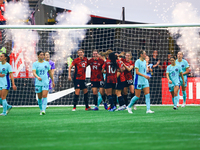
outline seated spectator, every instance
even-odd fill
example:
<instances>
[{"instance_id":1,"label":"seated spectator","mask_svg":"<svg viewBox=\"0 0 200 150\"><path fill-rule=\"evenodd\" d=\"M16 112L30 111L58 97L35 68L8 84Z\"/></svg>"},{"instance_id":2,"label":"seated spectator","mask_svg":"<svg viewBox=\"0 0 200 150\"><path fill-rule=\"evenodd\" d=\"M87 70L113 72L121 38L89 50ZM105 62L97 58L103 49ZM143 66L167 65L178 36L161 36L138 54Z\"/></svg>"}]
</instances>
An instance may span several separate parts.
<instances>
[{"instance_id":1,"label":"seated spectator","mask_svg":"<svg viewBox=\"0 0 200 150\"><path fill-rule=\"evenodd\" d=\"M162 67L163 73L163 77L166 77L166 70L167 66L171 64L170 61L171 54L169 53L168 52L167 60L164 61Z\"/></svg>"}]
</instances>

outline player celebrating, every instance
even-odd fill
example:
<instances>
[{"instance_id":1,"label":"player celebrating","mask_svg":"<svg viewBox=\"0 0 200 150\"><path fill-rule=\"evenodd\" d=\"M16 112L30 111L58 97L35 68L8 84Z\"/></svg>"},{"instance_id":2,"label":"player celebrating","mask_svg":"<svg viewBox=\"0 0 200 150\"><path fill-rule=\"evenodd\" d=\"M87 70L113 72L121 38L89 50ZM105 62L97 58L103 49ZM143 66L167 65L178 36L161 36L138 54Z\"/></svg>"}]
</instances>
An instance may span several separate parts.
<instances>
[{"instance_id":1,"label":"player celebrating","mask_svg":"<svg viewBox=\"0 0 200 150\"><path fill-rule=\"evenodd\" d=\"M177 57L178 59L176 61L176 65L177 65L182 69L183 73L184 81L185 81L185 85L183 87L183 81L181 77L180 80L180 85L182 86L183 100L183 105L180 107L185 107L186 105L186 101L187 93L186 95L187 80L187 75L189 72L189 66L188 62L184 59L183 58L183 54L182 52L178 52ZM178 91L178 99L177 106L179 106L179 102L180 94L179 96L180 88Z\"/></svg>"},{"instance_id":2,"label":"player celebrating","mask_svg":"<svg viewBox=\"0 0 200 150\"><path fill-rule=\"evenodd\" d=\"M45 115L46 108L47 104L47 98L49 87L49 79L47 73L48 72L52 81L52 87L54 87L55 86L54 81L53 74L52 76L51 68L48 61L44 61L44 53L41 51L37 51L38 61L34 62L33 65L32 69L34 77L35 77L35 92L37 93L38 97L38 103L40 110L40 115Z\"/></svg>"},{"instance_id":3,"label":"player celebrating","mask_svg":"<svg viewBox=\"0 0 200 150\"><path fill-rule=\"evenodd\" d=\"M174 56L171 56L170 60L171 64L172 65L167 66L167 70L166 73L169 85L169 91L170 91L172 96L172 100L174 104L174 105L173 109L176 110L177 108L178 96L178 92L180 83L179 76L180 75L182 79L182 85L184 88L185 83L181 68L179 67L181 66L176 65L175 60L176 60Z\"/></svg>"},{"instance_id":4,"label":"player celebrating","mask_svg":"<svg viewBox=\"0 0 200 150\"><path fill-rule=\"evenodd\" d=\"M11 86L10 78L11 78L13 89L13 90L17 90L17 88L15 84L13 75L11 65L9 63L10 59L8 55L6 53L2 53L0 56L0 104L4 105L3 106L3 113L0 114L0 116L5 116L9 113L12 108L12 106L7 104L7 102L6 98L8 94L9 90Z\"/></svg>"},{"instance_id":5,"label":"player celebrating","mask_svg":"<svg viewBox=\"0 0 200 150\"><path fill-rule=\"evenodd\" d=\"M116 61L117 58L113 52L108 55L108 59L106 61L103 66L102 72L104 72L105 69L106 71L106 77L105 88L107 96L108 99L111 106L111 107L110 111L114 111L116 110L116 106L114 105L113 98L112 94L115 94L115 89L117 81L117 71L118 71L120 67L118 66L120 66Z\"/></svg>"},{"instance_id":6,"label":"player celebrating","mask_svg":"<svg viewBox=\"0 0 200 150\"><path fill-rule=\"evenodd\" d=\"M140 50L139 53L140 58L135 62L135 66L134 79L135 95L131 100L131 101L128 106L127 109L129 113L133 113L131 109L132 105L139 99L141 92L142 88L145 95L145 99L147 107L147 109L146 113L154 113L154 111L151 111L150 108L150 99L149 88L149 84L148 79L150 78L146 73L146 62L145 60L146 56L146 52L142 50Z\"/></svg>"},{"instance_id":7,"label":"player celebrating","mask_svg":"<svg viewBox=\"0 0 200 150\"><path fill-rule=\"evenodd\" d=\"M80 90L83 90L84 96L84 100L86 108L85 109L86 111L91 109L88 104L88 91L86 85L85 79L86 77L86 68L88 65L88 61L86 57L84 57L84 51L83 49L79 49L78 52L77 51L79 57L73 60L72 64L69 66L68 73L68 80L70 81L72 80L71 75L71 70L73 66L75 66L74 79L73 79L75 91L74 100L74 106L72 110L72 111L76 111L76 106L79 98Z\"/></svg>"},{"instance_id":8,"label":"player celebrating","mask_svg":"<svg viewBox=\"0 0 200 150\"><path fill-rule=\"evenodd\" d=\"M133 79L132 72L131 72L134 67L134 64L132 60L131 62L132 54L130 52L126 52L125 55L125 59L122 59L123 64L125 68L125 69L124 73L126 81L125 84L123 92L124 94L124 100L127 107L128 105L128 101L127 97L128 93L128 87L129 89L131 94L131 98L135 97L134 96L134 92ZM136 110L135 104L134 106L134 110Z\"/></svg>"},{"instance_id":9,"label":"player celebrating","mask_svg":"<svg viewBox=\"0 0 200 150\"><path fill-rule=\"evenodd\" d=\"M90 65L91 69L91 86L92 88L94 101L95 107L93 110L98 110L97 102L98 94L98 87L100 92L100 93L105 102L104 88L103 90L104 84L103 73L100 71L102 71L102 67L104 63L104 60L99 58L98 53L97 49L96 51L95 49L93 52L93 58L92 58L88 61L88 65Z\"/></svg>"}]
</instances>

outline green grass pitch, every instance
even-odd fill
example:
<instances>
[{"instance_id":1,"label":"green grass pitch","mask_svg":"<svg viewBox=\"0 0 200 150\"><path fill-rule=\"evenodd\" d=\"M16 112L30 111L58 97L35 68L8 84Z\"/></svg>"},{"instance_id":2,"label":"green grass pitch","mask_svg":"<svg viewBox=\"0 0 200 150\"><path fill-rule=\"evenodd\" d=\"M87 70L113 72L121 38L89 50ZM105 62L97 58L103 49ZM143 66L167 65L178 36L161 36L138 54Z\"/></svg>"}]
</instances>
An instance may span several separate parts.
<instances>
[{"instance_id":1,"label":"green grass pitch","mask_svg":"<svg viewBox=\"0 0 200 150\"><path fill-rule=\"evenodd\" d=\"M182 150L196 150L200 149L200 108L199 106L180 108L175 111L169 106L164 107L156 106L150 108L155 111L155 114L146 114L146 106L139 106L136 111L133 111L133 114L128 114L127 110L118 112L106 112L102 106L99 111L85 111L83 107L78 107L76 112L71 111L72 107L51 107L46 111L46 115L40 116L38 107L32 108L13 108L8 116L0 116L0 150L17 149L21 150L24 149L32 150L39 149L43 150L46 149L48 150L55 149L59 150L64 149L70 150L75 149L93 149L97 150L108 149L134 149L139 150L143 149L150 150L163 150L167 149Z\"/></svg>"}]
</instances>

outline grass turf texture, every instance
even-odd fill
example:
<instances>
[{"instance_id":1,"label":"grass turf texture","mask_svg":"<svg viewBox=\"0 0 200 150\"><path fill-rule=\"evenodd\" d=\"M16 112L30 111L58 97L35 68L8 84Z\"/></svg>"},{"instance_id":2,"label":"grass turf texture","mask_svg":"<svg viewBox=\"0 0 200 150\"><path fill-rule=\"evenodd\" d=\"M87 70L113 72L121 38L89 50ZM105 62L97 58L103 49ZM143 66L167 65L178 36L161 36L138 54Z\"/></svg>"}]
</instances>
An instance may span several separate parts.
<instances>
[{"instance_id":1,"label":"grass turf texture","mask_svg":"<svg viewBox=\"0 0 200 150\"><path fill-rule=\"evenodd\" d=\"M200 149L200 107L190 107L180 108L177 110L173 110L171 106L162 107L156 106L150 108L155 111L155 114L146 114L146 107L140 106L130 115L127 111L113 112L106 111L101 106L99 111L85 111L83 107L78 107L76 112L72 112L70 107L51 107L46 111L46 115L42 116L39 116L39 108L13 108L8 116L1 116L0 119L0 150L16 149L43 149L60 149L96 149L94 150L103 149L151 149L155 150L173 149L177 150L192 149Z\"/></svg>"}]
</instances>

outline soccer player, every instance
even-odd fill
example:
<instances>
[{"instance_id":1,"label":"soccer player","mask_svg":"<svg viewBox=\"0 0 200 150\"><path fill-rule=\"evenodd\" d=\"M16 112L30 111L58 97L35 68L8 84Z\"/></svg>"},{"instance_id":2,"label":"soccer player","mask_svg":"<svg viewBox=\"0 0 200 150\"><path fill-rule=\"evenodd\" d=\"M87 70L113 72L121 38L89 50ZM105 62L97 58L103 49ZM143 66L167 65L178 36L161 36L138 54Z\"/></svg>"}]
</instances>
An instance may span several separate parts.
<instances>
[{"instance_id":1,"label":"soccer player","mask_svg":"<svg viewBox=\"0 0 200 150\"><path fill-rule=\"evenodd\" d=\"M125 59L122 59L123 64L125 68L124 74L125 76L126 81L125 84L123 92L124 94L124 100L127 107L128 105L128 101L127 97L128 93L128 87L129 89L131 94L131 98L135 97L134 96L134 89L133 82L132 69L134 68L134 64L132 60L131 61L132 55L130 52L126 52L125 55ZM134 110L136 110L136 106L134 104Z\"/></svg>"},{"instance_id":2,"label":"soccer player","mask_svg":"<svg viewBox=\"0 0 200 150\"><path fill-rule=\"evenodd\" d=\"M51 67L51 71L53 76L54 76L55 67L55 63L51 60L50 61L50 56L49 52L45 52L45 61L49 62L49 63ZM49 80L49 93L52 93L52 81L50 77L48 71L47 73Z\"/></svg>"},{"instance_id":3,"label":"soccer player","mask_svg":"<svg viewBox=\"0 0 200 150\"><path fill-rule=\"evenodd\" d=\"M178 52L177 57L178 59L176 61L176 65L177 65L182 68L183 73L182 73L184 78L185 84L183 87L183 81L181 77L180 80L180 84L182 87L183 99L183 103L181 107L185 107L186 105L186 101L187 93L186 95L187 80L187 75L189 72L189 66L188 62L184 59L183 58L183 54L182 52ZM177 106L179 106L179 102L180 94L179 96L180 88L178 91L178 99Z\"/></svg>"},{"instance_id":4,"label":"soccer player","mask_svg":"<svg viewBox=\"0 0 200 150\"><path fill-rule=\"evenodd\" d=\"M154 113L154 111L151 111L150 108L150 99L149 88L149 84L148 80L151 77L147 76L146 69L146 62L145 60L146 56L146 52L142 50L140 50L139 53L139 58L135 63L134 81L135 92L135 96L131 99L131 101L128 106L127 109L129 113L133 113L131 109L132 106L140 97L141 92L142 88L145 96L145 99L147 107L147 109L146 113Z\"/></svg>"},{"instance_id":5,"label":"soccer player","mask_svg":"<svg viewBox=\"0 0 200 150\"><path fill-rule=\"evenodd\" d=\"M176 65L175 60L177 59L173 56L172 55L170 59L171 65L167 66L167 70L166 73L168 81L169 88L169 92L170 91L172 96L172 100L174 104L173 110L177 110L178 94L178 92L180 84L179 75L181 76L182 80L182 84L183 88L185 84L184 78L182 72L182 70L180 66Z\"/></svg>"},{"instance_id":6,"label":"soccer player","mask_svg":"<svg viewBox=\"0 0 200 150\"><path fill-rule=\"evenodd\" d=\"M88 65L88 61L86 57L84 57L84 51L83 49L79 49L77 52L79 57L73 60L72 64L69 66L68 73L68 80L70 81L72 80L71 75L71 70L74 65L75 67L74 77L73 79L75 91L74 100L73 99L74 105L72 111L76 111L76 106L79 98L80 90L83 90L84 96L84 100L86 108L85 109L86 111L91 110L91 109L88 104L88 92L85 80L86 78L86 68Z\"/></svg>"},{"instance_id":7,"label":"soccer player","mask_svg":"<svg viewBox=\"0 0 200 150\"><path fill-rule=\"evenodd\" d=\"M49 87L49 79L47 73L48 72L52 81L52 87L54 87L55 86L54 81L53 74L52 76L51 68L49 62L45 61L44 60L44 53L42 51L38 51L37 53L38 59L39 60L33 63L32 71L35 78L35 92L37 93L38 99L38 103L40 110L40 115L45 115L46 108L47 104L47 98Z\"/></svg>"},{"instance_id":8,"label":"soccer player","mask_svg":"<svg viewBox=\"0 0 200 150\"><path fill-rule=\"evenodd\" d=\"M99 87L99 91L102 96L104 102L105 100L104 90L103 86L104 88L104 84L103 73L100 71L102 71L102 67L104 63L104 60L99 58L98 53L97 49L96 51L95 49L93 52L93 58L92 58L88 61L88 65L90 65L91 71L91 85L93 93L93 96L95 107L93 110L99 110L98 107L97 101L98 95L98 89Z\"/></svg>"},{"instance_id":9,"label":"soccer player","mask_svg":"<svg viewBox=\"0 0 200 150\"><path fill-rule=\"evenodd\" d=\"M0 114L0 116L5 116L9 113L12 108L12 106L8 104L6 98L8 94L9 90L11 86L10 78L11 78L13 89L13 90L17 90L17 88L15 84L13 75L11 65L9 63L10 59L8 55L6 53L2 53L0 56L0 104L3 105L3 113Z\"/></svg>"},{"instance_id":10,"label":"soccer player","mask_svg":"<svg viewBox=\"0 0 200 150\"><path fill-rule=\"evenodd\" d=\"M116 110L116 106L114 105L113 96L111 95L115 94L115 90L117 81L117 73L120 67L119 63L117 63L117 57L113 52L108 55L108 59L106 61L103 66L102 72L104 72L104 70L106 70L106 74L105 89L107 96L108 99L111 106L111 109L108 111L114 111Z\"/></svg>"}]
</instances>

